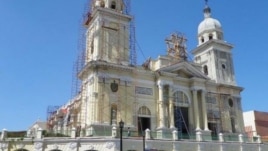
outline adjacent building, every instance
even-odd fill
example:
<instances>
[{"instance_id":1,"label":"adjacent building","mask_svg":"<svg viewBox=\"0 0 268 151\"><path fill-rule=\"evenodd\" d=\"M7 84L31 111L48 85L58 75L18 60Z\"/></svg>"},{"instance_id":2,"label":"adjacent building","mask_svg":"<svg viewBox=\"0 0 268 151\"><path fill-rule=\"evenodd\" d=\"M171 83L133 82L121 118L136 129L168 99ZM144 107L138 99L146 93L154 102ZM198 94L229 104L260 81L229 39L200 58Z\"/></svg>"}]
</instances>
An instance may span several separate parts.
<instances>
[{"instance_id":1,"label":"adjacent building","mask_svg":"<svg viewBox=\"0 0 268 151\"><path fill-rule=\"evenodd\" d=\"M258 135L262 137L263 139L268 140L268 113L266 112L257 111L253 110L254 111L248 111L243 113L245 129L245 131L248 137L254 137L258 136Z\"/></svg>"}]
</instances>

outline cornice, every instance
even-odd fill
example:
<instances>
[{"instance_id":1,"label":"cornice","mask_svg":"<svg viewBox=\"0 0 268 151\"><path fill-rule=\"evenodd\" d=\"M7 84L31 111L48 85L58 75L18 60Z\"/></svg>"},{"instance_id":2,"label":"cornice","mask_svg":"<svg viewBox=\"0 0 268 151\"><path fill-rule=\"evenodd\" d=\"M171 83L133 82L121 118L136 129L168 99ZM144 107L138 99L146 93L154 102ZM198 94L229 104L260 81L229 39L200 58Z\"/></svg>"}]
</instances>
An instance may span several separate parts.
<instances>
[{"instance_id":1,"label":"cornice","mask_svg":"<svg viewBox=\"0 0 268 151\"><path fill-rule=\"evenodd\" d=\"M223 87L226 88L235 89L241 91L245 90L244 89L244 88L239 86L227 84L217 83L216 82L212 80L208 80L206 83L206 85L215 87L219 88Z\"/></svg>"},{"instance_id":2,"label":"cornice","mask_svg":"<svg viewBox=\"0 0 268 151\"><path fill-rule=\"evenodd\" d=\"M106 16L115 17L119 19L123 19L124 18L128 20L131 20L132 18L131 16L124 14L123 14L120 12L115 11L110 9L99 7L98 7L93 11L92 15L93 13L93 16L97 15L98 13L100 14L104 14Z\"/></svg>"},{"instance_id":3,"label":"cornice","mask_svg":"<svg viewBox=\"0 0 268 151\"><path fill-rule=\"evenodd\" d=\"M102 68L106 69L108 68L113 70L117 70L129 72L133 72L134 69L135 71L135 67L133 67L122 65L110 63L102 61L91 61L87 63L79 73L78 76L80 79L84 79L82 78L87 74L89 70Z\"/></svg>"},{"instance_id":4,"label":"cornice","mask_svg":"<svg viewBox=\"0 0 268 151\"><path fill-rule=\"evenodd\" d=\"M244 88L239 86L232 85L224 84L218 84L218 87L221 88L221 87L233 89L239 90L240 92L244 90Z\"/></svg>"},{"instance_id":5,"label":"cornice","mask_svg":"<svg viewBox=\"0 0 268 151\"><path fill-rule=\"evenodd\" d=\"M191 80L188 78L186 78L178 76L178 74L174 73L167 72L163 71L158 71L160 72L155 72L155 74L158 74L159 76L159 74L167 77L168 78L172 78L172 79L184 82L188 82Z\"/></svg>"},{"instance_id":6,"label":"cornice","mask_svg":"<svg viewBox=\"0 0 268 151\"><path fill-rule=\"evenodd\" d=\"M224 41L220 40L218 40L212 39L214 40L210 40L200 45L190 52L193 54L195 54L201 51L207 50L205 49L209 47L214 47L218 45L224 46L225 47L229 47L227 48L232 49L233 47L233 45Z\"/></svg>"}]
</instances>

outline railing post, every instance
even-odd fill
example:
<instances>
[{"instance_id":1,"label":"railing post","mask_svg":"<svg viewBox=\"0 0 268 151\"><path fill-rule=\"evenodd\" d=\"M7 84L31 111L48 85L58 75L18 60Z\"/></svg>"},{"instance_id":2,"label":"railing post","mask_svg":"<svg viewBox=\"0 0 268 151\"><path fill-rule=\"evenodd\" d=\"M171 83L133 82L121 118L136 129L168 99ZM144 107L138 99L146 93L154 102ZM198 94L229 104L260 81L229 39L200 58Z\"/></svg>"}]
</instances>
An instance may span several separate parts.
<instances>
[{"instance_id":1,"label":"railing post","mask_svg":"<svg viewBox=\"0 0 268 151\"><path fill-rule=\"evenodd\" d=\"M255 136L257 137L257 143L260 143L261 145L262 141L260 135Z\"/></svg>"},{"instance_id":2,"label":"railing post","mask_svg":"<svg viewBox=\"0 0 268 151\"><path fill-rule=\"evenodd\" d=\"M1 135L1 140L4 140L7 136L7 130L5 129L3 129Z\"/></svg>"},{"instance_id":3,"label":"railing post","mask_svg":"<svg viewBox=\"0 0 268 151\"><path fill-rule=\"evenodd\" d=\"M219 142L224 142L224 135L221 133L219 133Z\"/></svg>"},{"instance_id":4,"label":"railing post","mask_svg":"<svg viewBox=\"0 0 268 151\"><path fill-rule=\"evenodd\" d=\"M86 136L93 136L93 129L94 128L90 127L86 129Z\"/></svg>"},{"instance_id":5,"label":"railing post","mask_svg":"<svg viewBox=\"0 0 268 151\"><path fill-rule=\"evenodd\" d=\"M150 134L150 129L146 129L145 132L145 139L147 140L151 139Z\"/></svg>"},{"instance_id":6,"label":"railing post","mask_svg":"<svg viewBox=\"0 0 268 151\"><path fill-rule=\"evenodd\" d=\"M61 127L58 126L57 129L56 133L62 134L61 133Z\"/></svg>"},{"instance_id":7,"label":"railing post","mask_svg":"<svg viewBox=\"0 0 268 151\"><path fill-rule=\"evenodd\" d=\"M117 128L116 127L112 127L112 138L116 138L117 134Z\"/></svg>"},{"instance_id":8,"label":"railing post","mask_svg":"<svg viewBox=\"0 0 268 151\"><path fill-rule=\"evenodd\" d=\"M203 140L202 132L198 131L197 133L196 131L196 140L200 142L200 141L204 141Z\"/></svg>"},{"instance_id":9,"label":"railing post","mask_svg":"<svg viewBox=\"0 0 268 151\"><path fill-rule=\"evenodd\" d=\"M244 143L244 138L243 134L239 134L239 141L240 143Z\"/></svg>"},{"instance_id":10,"label":"railing post","mask_svg":"<svg viewBox=\"0 0 268 151\"><path fill-rule=\"evenodd\" d=\"M27 131L27 136L28 138L32 137L32 130L30 129L28 130Z\"/></svg>"},{"instance_id":11,"label":"railing post","mask_svg":"<svg viewBox=\"0 0 268 151\"><path fill-rule=\"evenodd\" d=\"M65 125L63 128L63 133L64 135L68 135L68 129Z\"/></svg>"},{"instance_id":12,"label":"railing post","mask_svg":"<svg viewBox=\"0 0 268 151\"><path fill-rule=\"evenodd\" d=\"M178 131L176 130L175 129L172 133L173 139L174 141L178 140Z\"/></svg>"},{"instance_id":13,"label":"railing post","mask_svg":"<svg viewBox=\"0 0 268 151\"><path fill-rule=\"evenodd\" d=\"M37 131L37 139L42 139L42 135L43 129L41 128L40 127Z\"/></svg>"},{"instance_id":14,"label":"railing post","mask_svg":"<svg viewBox=\"0 0 268 151\"><path fill-rule=\"evenodd\" d=\"M76 138L76 128L73 127L71 130L71 138Z\"/></svg>"}]
</instances>

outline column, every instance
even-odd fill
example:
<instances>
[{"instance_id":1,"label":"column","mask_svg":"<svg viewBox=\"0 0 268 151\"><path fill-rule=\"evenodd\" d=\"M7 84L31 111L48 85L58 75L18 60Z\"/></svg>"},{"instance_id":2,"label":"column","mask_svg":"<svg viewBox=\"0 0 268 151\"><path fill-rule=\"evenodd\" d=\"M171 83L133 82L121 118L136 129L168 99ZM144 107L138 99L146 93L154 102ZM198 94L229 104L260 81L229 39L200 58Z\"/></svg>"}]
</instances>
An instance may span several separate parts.
<instances>
[{"instance_id":1,"label":"column","mask_svg":"<svg viewBox=\"0 0 268 151\"><path fill-rule=\"evenodd\" d=\"M193 89L195 90L192 90L193 94L193 99L194 107L195 119L196 129L197 131L200 130L200 125L199 112L198 105L197 94L197 90Z\"/></svg>"},{"instance_id":2,"label":"column","mask_svg":"<svg viewBox=\"0 0 268 151\"><path fill-rule=\"evenodd\" d=\"M165 128L165 117L164 106L163 91L163 84L158 84L159 92L159 98L158 102L159 106L159 119L160 123L159 124L159 128Z\"/></svg>"},{"instance_id":3,"label":"column","mask_svg":"<svg viewBox=\"0 0 268 151\"><path fill-rule=\"evenodd\" d=\"M208 126L207 111L206 99L205 96L206 93L203 89L201 93L202 97L202 111L203 123L204 125L203 126L205 131L209 131Z\"/></svg>"},{"instance_id":4,"label":"column","mask_svg":"<svg viewBox=\"0 0 268 151\"><path fill-rule=\"evenodd\" d=\"M169 116L170 124L170 128L173 129L175 128L174 119L174 105L172 93L171 86L169 86L169 112L170 118Z\"/></svg>"}]
</instances>

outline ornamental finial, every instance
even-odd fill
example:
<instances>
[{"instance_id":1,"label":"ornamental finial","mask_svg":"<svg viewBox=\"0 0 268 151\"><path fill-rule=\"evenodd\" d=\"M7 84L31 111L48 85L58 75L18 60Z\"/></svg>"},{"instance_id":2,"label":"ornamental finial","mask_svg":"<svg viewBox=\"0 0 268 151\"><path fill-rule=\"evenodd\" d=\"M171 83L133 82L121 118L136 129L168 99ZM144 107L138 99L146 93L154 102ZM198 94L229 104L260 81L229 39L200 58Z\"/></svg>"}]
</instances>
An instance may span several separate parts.
<instances>
[{"instance_id":1,"label":"ornamental finial","mask_svg":"<svg viewBox=\"0 0 268 151\"><path fill-rule=\"evenodd\" d=\"M208 0L205 0L205 4L208 5Z\"/></svg>"}]
</instances>

